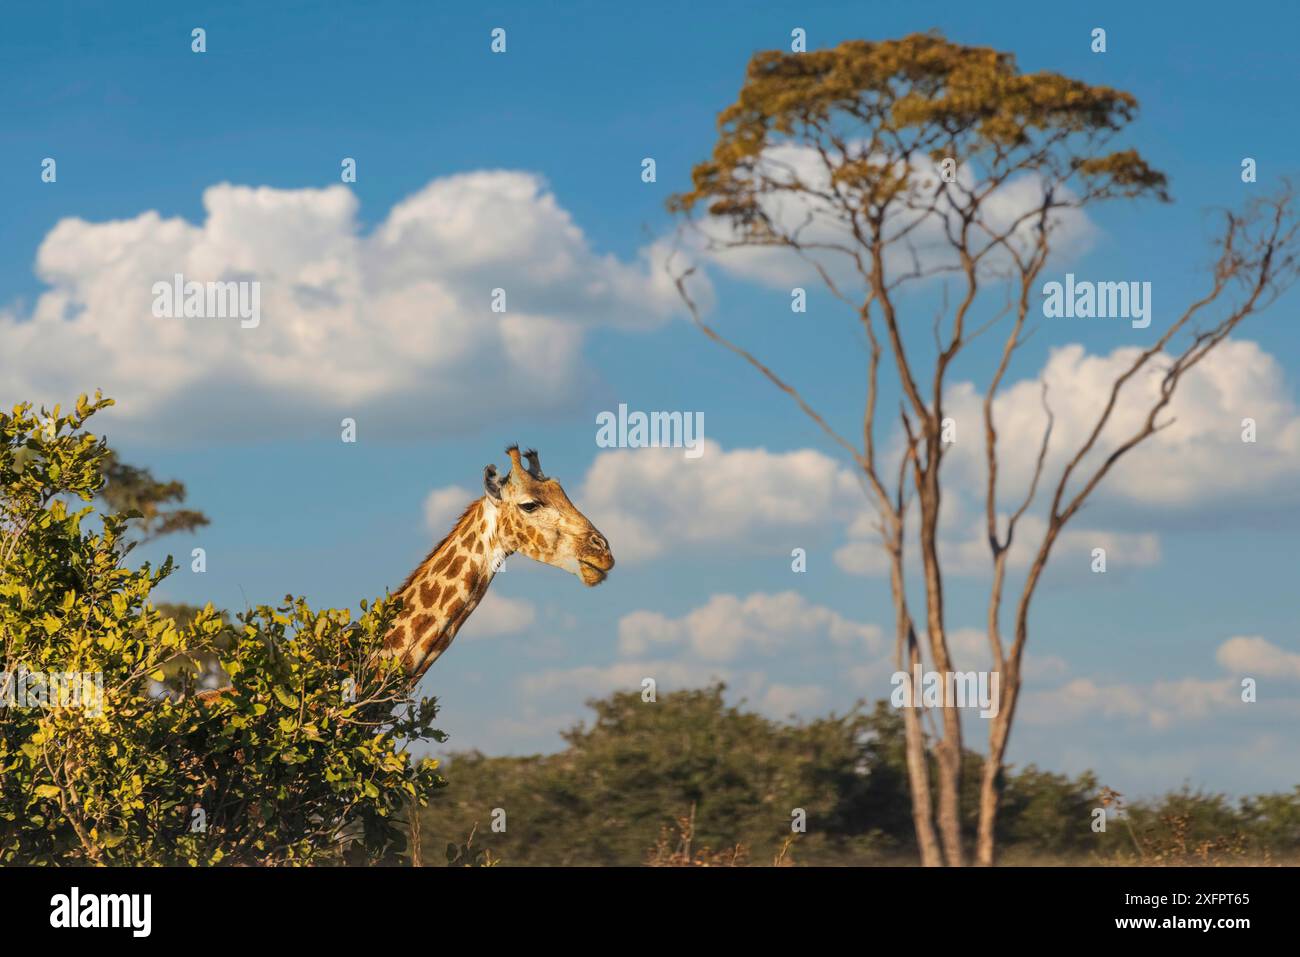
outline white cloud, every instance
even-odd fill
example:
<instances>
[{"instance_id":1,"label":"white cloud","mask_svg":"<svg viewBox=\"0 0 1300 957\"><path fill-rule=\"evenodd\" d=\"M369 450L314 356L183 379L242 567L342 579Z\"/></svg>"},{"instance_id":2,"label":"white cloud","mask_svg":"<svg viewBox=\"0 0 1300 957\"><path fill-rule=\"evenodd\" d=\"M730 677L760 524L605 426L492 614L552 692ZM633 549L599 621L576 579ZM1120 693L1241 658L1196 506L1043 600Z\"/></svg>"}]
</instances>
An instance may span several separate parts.
<instances>
[{"instance_id":1,"label":"white cloud","mask_svg":"<svg viewBox=\"0 0 1300 957\"><path fill-rule=\"evenodd\" d=\"M1051 682L1064 676L1069 669L1068 661L1058 656L1052 655L1035 655L1026 651L1024 659L1023 672L1024 676L1031 681Z\"/></svg>"},{"instance_id":2,"label":"white cloud","mask_svg":"<svg viewBox=\"0 0 1300 957\"><path fill-rule=\"evenodd\" d=\"M1254 342L1228 339L1187 374L1161 421L1173 422L1134 450L1114 468L1098 488L1093 500L1186 509L1204 505L1219 508L1245 497L1293 489L1300 474L1300 414L1278 362ZM1029 486L1047 420L1040 401L1041 380L1049 383L1048 399L1055 418L1043 480L1035 503L1021 521L1009 559L1010 568L1026 568L1046 529L1041 513L1066 463L1091 433L1110 385L1132 361L1138 347L1119 348L1106 355L1090 355L1077 343L1054 349L1039 375L1016 382L1000 392L993 405L998 438L1000 504L1017 505ZM948 451L941 553L947 573L957 575L989 574L991 562L983 521L963 511L975 500L962 490L982 490L985 479L982 392L968 381L949 388L944 411L956 421L959 439ZM1079 526L1076 519L1059 538L1053 552L1053 569L1071 560L1087 562L1094 548L1106 548L1108 570L1154 565L1162 559L1160 537L1154 533ZM1077 471L1071 490L1119 443L1140 428L1158 388L1158 370L1130 382L1093 452ZM846 573L883 576L888 568L876 531L864 517L848 526L847 541L835 552L835 561ZM1241 441L1245 418L1255 421L1257 442ZM1155 370L1168 363L1156 359Z\"/></svg>"},{"instance_id":3,"label":"white cloud","mask_svg":"<svg viewBox=\"0 0 1300 957\"><path fill-rule=\"evenodd\" d=\"M1185 723L1215 717L1242 716L1244 708L1270 707L1293 713L1300 705L1295 697L1273 697L1266 706L1243 703L1238 675L1248 675L1289 679L1300 678L1300 654L1285 650L1258 636L1234 636L1224 641L1216 651L1216 661L1230 676L1207 679L1191 677L1158 680L1145 684L1126 683L1104 684L1089 678L1077 678L1049 691L1028 691L1025 696L1025 721L1035 725L1056 725L1094 719L1118 719L1141 723L1158 732Z\"/></svg>"},{"instance_id":4,"label":"white cloud","mask_svg":"<svg viewBox=\"0 0 1300 957\"><path fill-rule=\"evenodd\" d=\"M1058 569L1071 562L1084 571L1090 568L1093 548L1106 549L1107 571L1155 565L1162 559L1159 535L1143 532L1126 532L1069 525L1059 536L1053 548L1050 568ZM946 575L972 577L992 575L992 560L983 519L970 522L960 530L942 522L939 546L941 565ZM834 561L844 572L871 577L888 575L888 557L881 547L878 533L865 522L857 522L848 528L849 539L834 552ZM1007 561L1009 570L1028 568L1046 531L1045 520L1031 512L1021 518ZM911 541L905 552L910 562L919 563L917 541ZM955 494L945 499L944 508L949 512L960 506L960 497ZM1006 519L1004 514L1000 519L1000 533L1005 535ZM913 520L908 527L914 534L918 524Z\"/></svg>"},{"instance_id":5,"label":"white cloud","mask_svg":"<svg viewBox=\"0 0 1300 957\"><path fill-rule=\"evenodd\" d=\"M728 221L707 216L701 223L702 238L714 239L715 249L699 249L709 260L733 275L780 289L821 280L812 262L819 263L842 289L863 285L852 261L844 252L809 248L807 261L781 246L726 246L737 237ZM759 202L782 234L798 234L806 247L856 246L852 233L825 202L810 200L808 193L775 192L765 195ZM924 271L957 264L958 259L944 236L944 220L935 214L910 229L911 248L899 242L886 251L886 268L892 276L912 271L918 262ZM812 191L829 192L829 176L818 151L798 144L782 144L766 149L759 166L765 178L785 183L799 182ZM1042 183L1037 177L1028 174L1012 179L988 195L983 204L983 219L993 231L1004 232L1020 217L1042 205ZM1097 230L1080 209L1061 209L1052 216L1053 258L1067 260L1080 257L1094 241ZM932 192L940 182L938 166L927 157L916 157L910 173L919 190L914 203L917 207L927 204L931 195L920 184L928 179ZM1036 240L1032 217L1019 225L1007 242L1023 251ZM898 212L887 226L887 234L894 235L915 223L917 214ZM937 207L955 229L957 214L945 197L938 198ZM968 166L958 166L957 179L968 190L974 186L974 176ZM995 250L983 260L987 267L1004 266L1008 260L1002 250ZM1071 198L1058 190L1058 199Z\"/></svg>"},{"instance_id":6,"label":"white cloud","mask_svg":"<svg viewBox=\"0 0 1300 957\"><path fill-rule=\"evenodd\" d=\"M977 666L984 667L992 659L986 632L979 628L963 628L947 629L945 633L950 653L953 659L954 667L960 670L969 670ZM923 642L928 642L928 632L917 636Z\"/></svg>"},{"instance_id":7,"label":"white cloud","mask_svg":"<svg viewBox=\"0 0 1300 957\"><path fill-rule=\"evenodd\" d=\"M879 628L848 619L793 592L774 594L756 593L743 598L733 595L715 595L704 605L677 619L645 609L627 614L619 621L619 654L627 659L612 664L550 669L521 677L518 684L522 697L531 700L544 699L550 707L579 695L583 698L606 695L614 691L640 691L645 678L655 679L657 693L704 687L720 680L727 683L730 697L754 702L758 709L775 718L823 710L831 698L829 690L819 684L772 681L765 672L741 664L746 653L770 654L778 651L810 657L831 647L846 653L850 659L882 654L883 644Z\"/></svg>"},{"instance_id":8,"label":"white cloud","mask_svg":"<svg viewBox=\"0 0 1300 957\"><path fill-rule=\"evenodd\" d=\"M793 714L806 714L818 712L824 708L830 696L828 690L818 685L790 685L777 683L768 686L760 703L760 708L766 713L783 717Z\"/></svg>"},{"instance_id":9,"label":"white cloud","mask_svg":"<svg viewBox=\"0 0 1300 957\"><path fill-rule=\"evenodd\" d=\"M786 719L792 714L813 715L826 710L831 696L829 690L819 685L770 682L763 672L751 670L737 671L706 662L656 659L651 658L615 663L611 665L553 669L523 676L518 681L524 711L536 710L538 702L545 702L547 707L555 707L617 692L642 692L644 679L654 679L657 697L679 690L701 689L721 680L728 685L728 699L733 702L748 701L747 709L754 708L775 719Z\"/></svg>"},{"instance_id":10,"label":"white cloud","mask_svg":"<svg viewBox=\"0 0 1300 957\"><path fill-rule=\"evenodd\" d=\"M426 498L424 508L426 526L431 533L440 536L446 534L466 507L481 496L459 486L448 486L431 491Z\"/></svg>"},{"instance_id":11,"label":"white cloud","mask_svg":"<svg viewBox=\"0 0 1300 957\"><path fill-rule=\"evenodd\" d=\"M537 618L536 607L528 600L508 598L490 590L463 627L462 640L503 635L524 631L533 625Z\"/></svg>"},{"instance_id":12,"label":"white cloud","mask_svg":"<svg viewBox=\"0 0 1300 957\"><path fill-rule=\"evenodd\" d=\"M946 637L953 668L959 671L989 671L992 666L992 656L986 631L980 628L960 627L947 629ZM850 672L856 686L862 688L872 694L885 694L897 666L891 653L878 661L856 666ZM1037 654L1026 649L1022 666L1022 674L1032 681L1054 681L1064 676L1069 669L1067 662L1058 656ZM930 667L928 633L922 630L918 634L926 669Z\"/></svg>"},{"instance_id":13,"label":"white cloud","mask_svg":"<svg viewBox=\"0 0 1300 957\"><path fill-rule=\"evenodd\" d=\"M643 679L652 678L656 683L657 693L703 687L716 680L728 680L730 672L712 666L680 661L640 660L621 662L606 666L593 665L567 669L550 669L520 677L518 683L521 691L528 696L550 698L577 694L586 697L600 697L616 691L641 691Z\"/></svg>"},{"instance_id":14,"label":"white cloud","mask_svg":"<svg viewBox=\"0 0 1300 957\"><path fill-rule=\"evenodd\" d=\"M1028 691L1025 695L1025 721L1035 725L1058 725L1098 719L1117 719L1142 722L1154 730L1166 730L1178 724L1226 713L1241 705L1238 687L1233 679L1205 679L1187 678L1170 681L1159 681L1146 685L1122 684L1106 685L1087 678L1077 678L1049 691Z\"/></svg>"},{"instance_id":15,"label":"white cloud","mask_svg":"<svg viewBox=\"0 0 1300 957\"><path fill-rule=\"evenodd\" d=\"M539 177L522 172L486 171L439 178L396 205L369 236L359 230L357 198L345 187L287 190L218 184L204 191L205 220L198 224L149 212L115 222L64 219L51 230L37 252L36 273L52 288L40 295L29 315L0 311L0 376L9 397L62 402L99 386L119 400L113 428L155 438L306 434L335 429L341 416L356 416L361 433L463 430L517 407L556 408L572 401L590 377L580 355L586 327L648 328L667 320L678 305L661 265L667 250L653 243L632 263L597 254ZM196 281L247 280L260 282L261 322L257 328L241 329L237 320L154 318L152 285L177 273ZM491 312L492 289L506 289L507 313Z\"/></svg>"},{"instance_id":16,"label":"white cloud","mask_svg":"<svg viewBox=\"0 0 1300 957\"><path fill-rule=\"evenodd\" d=\"M670 618L658 612L643 610L625 615L619 622L619 651L626 656L635 656L670 647L684 647L703 661L732 661L748 650L769 653L796 644L806 649L810 640L820 637L842 647L857 647L877 654L883 645L880 627L855 622L826 607L813 604L797 592L787 591L777 594L755 593L743 598L729 594L715 595L704 605L679 618Z\"/></svg>"},{"instance_id":17,"label":"white cloud","mask_svg":"<svg viewBox=\"0 0 1300 957\"><path fill-rule=\"evenodd\" d=\"M1086 570L1090 567L1092 551L1097 548L1106 549L1107 571L1158 564L1161 557L1159 537L1152 533L1133 533L1068 525L1058 538L1052 552L1052 567L1058 568L1070 561L1081 560L1079 567ZM991 574L992 560L984 525L970 526L967 537L956 541L941 542L940 548L946 571L958 575ZM1037 515L1027 512L1018 525L1007 562L1009 569L1028 568L1046 532L1046 521ZM1001 516L1001 532L1005 533L1006 516Z\"/></svg>"},{"instance_id":18,"label":"white cloud","mask_svg":"<svg viewBox=\"0 0 1300 957\"><path fill-rule=\"evenodd\" d=\"M811 449L779 453L759 448L724 451L714 440L704 440L701 457L687 460L678 449L615 450L599 454L588 471L580 499L587 514L600 515L600 526L614 544L622 562L657 557L679 546L726 546L789 548L806 542L806 536L864 506L863 490L851 472L831 457Z\"/></svg>"},{"instance_id":19,"label":"white cloud","mask_svg":"<svg viewBox=\"0 0 1300 957\"><path fill-rule=\"evenodd\" d=\"M1217 650L1216 659L1224 669L1235 674L1267 677L1300 678L1300 654L1289 652L1258 636L1235 636L1226 640Z\"/></svg>"},{"instance_id":20,"label":"white cloud","mask_svg":"<svg viewBox=\"0 0 1300 957\"><path fill-rule=\"evenodd\" d=\"M1300 477L1300 412L1290 394L1280 363L1253 341L1227 339L1187 374L1161 420L1174 423L1150 438L1118 464L1097 490L1102 495L1146 506L1189 506L1293 484ZM1111 384L1134 359L1138 346L1118 348L1108 355L1090 355L1077 343L1053 349L1041 373L1055 418L1042 495L1093 429ZM1017 500L1028 487L1046 421L1040 400L1040 377L1020 380L1000 392L993 407L999 435L1000 491L1005 503ZM1154 359L1123 393L1095 452L1083 463L1094 467L1121 441L1140 429L1160 385L1165 356ZM982 394L972 383L955 384L945 400L948 412L958 423L958 433L981 438L955 444L950 465L964 481L983 481ZM1242 442L1242 419L1251 418L1257 423L1257 442Z\"/></svg>"}]
</instances>

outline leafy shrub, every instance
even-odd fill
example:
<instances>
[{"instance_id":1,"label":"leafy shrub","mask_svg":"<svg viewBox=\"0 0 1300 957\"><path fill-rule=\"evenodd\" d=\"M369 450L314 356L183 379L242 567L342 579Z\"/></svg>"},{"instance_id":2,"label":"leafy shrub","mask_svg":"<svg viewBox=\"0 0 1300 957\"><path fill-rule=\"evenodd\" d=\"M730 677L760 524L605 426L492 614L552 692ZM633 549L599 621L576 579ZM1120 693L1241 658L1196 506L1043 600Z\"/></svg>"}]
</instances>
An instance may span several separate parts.
<instances>
[{"instance_id":1,"label":"leafy shrub","mask_svg":"<svg viewBox=\"0 0 1300 957\"><path fill-rule=\"evenodd\" d=\"M395 661L374 655L396 610L392 601L378 600L353 621L349 610L313 611L302 599L251 609L232 625L209 606L182 625L151 604L151 594L174 566L125 568L127 513L95 516L91 503L102 487L107 445L83 429L87 419L112 403L98 395L65 414L18 405L0 420L0 863L63 864L370 863L393 860L405 850L405 816L444 783L433 760L413 761L406 747L414 741L445 738L433 726L435 699L411 700L409 685ZM192 692L193 680L177 665L217 654L234 690L205 702Z\"/></svg>"}]
</instances>

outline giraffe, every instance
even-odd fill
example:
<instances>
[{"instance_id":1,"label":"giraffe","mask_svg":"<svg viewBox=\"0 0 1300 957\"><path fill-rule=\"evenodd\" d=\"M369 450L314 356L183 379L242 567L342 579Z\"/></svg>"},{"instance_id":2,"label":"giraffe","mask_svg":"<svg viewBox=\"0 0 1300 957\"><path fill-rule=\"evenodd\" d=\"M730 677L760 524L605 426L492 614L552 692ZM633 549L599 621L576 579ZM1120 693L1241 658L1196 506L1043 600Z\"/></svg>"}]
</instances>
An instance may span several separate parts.
<instances>
[{"instance_id":1,"label":"giraffe","mask_svg":"<svg viewBox=\"0 0 1300 957\"><path fill-rule=\"evenodd\" d=\"M607 538L574 506L557 480L544 476L536 450L521 452L516 444L506 450L512 465L505 478L499 478L495 464L485 466L483 476L485 495L469 504L450 532L400 586L394 596L402 600L402 608L384 642L383 654L397 656L413 684L444 653L483 597L504 560L515 552L573 573L588 587L602 583L615 564Z\"/></svg>"},{"instance_id":2,"label":"giraffe","mask_svg":"<svg viewBox=\"0 0 1300 957\"><path fill-rule=\"evenodd\" d=\"M483 470L485 495L470 503L449 533L399 587L394 597L402 599L402 608L386 637L380 655L399 657L412 687L451 643L462 626L481 601L505 558L516 552L573 573L588 587L602 583L615 564L608 541L569 499L558 481L543 475L536 450L521 452L516 444L507 449L512 469L501 479L492 463ZM231 685L196 693L204 704L236 692Z\"/></svg>"}]
</instances>

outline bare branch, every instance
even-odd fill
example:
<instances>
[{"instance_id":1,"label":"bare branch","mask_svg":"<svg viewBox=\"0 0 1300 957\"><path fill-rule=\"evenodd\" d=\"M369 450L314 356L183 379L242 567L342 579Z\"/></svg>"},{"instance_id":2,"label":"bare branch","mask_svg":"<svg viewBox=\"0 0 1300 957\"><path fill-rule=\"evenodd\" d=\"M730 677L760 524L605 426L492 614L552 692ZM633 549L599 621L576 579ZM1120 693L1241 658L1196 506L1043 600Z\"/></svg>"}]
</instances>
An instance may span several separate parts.
<instances>
[{"instance_id":1,"label":"bare branch","mask_svg":"<svg viewBox=\"0 0 1300 957\"><path fill-rule=\"evenodd\" d=\"M792 398L804 413L818 425L826 435L847 452L857 464L865 469L866 461L862 453L832 428L821 415L806 402L798 391L787 383L748 351L726 339L702 319L697 306L685 287L685 281L696 272L696 266L691 266L673 279L679 295L686 306L694 323L711 339L746 360L778 388Z\"/></svg>"}]
</instances>

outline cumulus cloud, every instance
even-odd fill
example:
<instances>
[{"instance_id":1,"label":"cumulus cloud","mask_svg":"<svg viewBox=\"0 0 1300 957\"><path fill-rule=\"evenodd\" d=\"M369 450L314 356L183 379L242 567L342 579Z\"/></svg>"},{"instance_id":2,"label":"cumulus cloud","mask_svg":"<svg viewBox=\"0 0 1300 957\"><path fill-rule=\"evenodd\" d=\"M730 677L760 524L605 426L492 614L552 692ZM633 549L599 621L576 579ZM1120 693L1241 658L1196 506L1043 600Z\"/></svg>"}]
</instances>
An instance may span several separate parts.
<instances>
[{"instance_id":1,"label":"cumulus cloud","mask_svg":"<svg viewBox=\"0 0 1300 957\"><path fill-rule=\"evenodd\" d=\"M595 665L550 669L523 676L517 682L524 710L534 710L542 703L553 706L621 692L641 693L645 679L654 679L656 695L706 687L720 681L728 685L728 699L734 702L743 701L772 718L784 719L793 714L808 716L824 711L830 702L830 691L819 685L772 682L763 671L735 669L696 660L645 658L601 666Z\"/></svg>"},{"instance_id":2,"label":"cumulus cloud","mask_svg":"<svg viewBox=\"0 0 1300 957\"><path fill-rule=\"evenodd\" d=\"M1293 489L1300 474L1300 414L1279 362L1252 341L1228 339L1188 373L1161 420L1173 422L1122 459L1099 487L1093 499L1144 507L1189 508ZM1004 388L993 403L998 436L1000 502L1005 505L1020 502L1031 481L1046 421L1040 398L1044 380L1055 419L1038 502L1022 519L1009 559L1010 568L1026 568L1046 528L1040 510L1066 463L1090 434L1111 383L1129 366L1139 348L1119 348L1106 355L1089 355L1081 344L1071 344L1053 350L1040 373ZM983 521L968 514L971 500L961 490L982 489L985 479L982 392L970 382L952 385L945 398L945 412L955 420L959 440L949 448L945 475L948 489L941 549L947 572L958 575L986 574L991 566ZM1086 559L1094 548L1106 548L1108 564L1122 568L1154 565L1161 560L1160 538L1155 533L1080 526L1073 522L1059 538L1053 553L1053 568L1072 557ZM1075 474L1087 474L1122 441L1140 428L1156 394L1163 361L1154 360L1155 369L1129 383L1095 449ZM836 564L849 573L873 576L886 575L888 565L867 515L849 525L847 540L835 553ZM1254 421L1256 442L1243 442L1243 419Z\"/></svg>"},{"instance_id":3,"label":"cumulus cloud","mask_svg":"<svg viewBox=\"0 0 1300 957\"><path fill-rule=\"evenodd\" d=\"M566 669L550 669L520 677L518 686L525 695L550 699L559 696L600 697L616 691L640 691L645 678L654 679L657 691L681 690L702 687L719 680L726 681L731 676L728 671L699 663L667 660L641 660L620 662L606 666L584 666Z\"/></svg>"},{"instance_id":4,"label":"cumulus cloud","mask_svg":"<svg viewBox=\"0 0 1300 957\"><path fill-rule=\"evenodd\" d=\"M360 231L357 199L345 186L291 190L219 184L203 192L205 219L197 224L149 211L118 222L63 219L48 234L37 252L36 273L49 286L27 314L0 312L0 376L10 396L58 402L99 386L119 400L115 428L157 438L320 434L335 429L341 416L357 417L360 432L425 433L472 427L512 407L558 408L572 401L589 379L580 351L589 327L648 328L670 319L678 300L661 266L667 250L660 243L647 246L631 263L597 253L540 178L523 172L483 171L439 178L396 205L369 235ZM153 285L180 272L188 281L258 281L261 324L243 329L237 320L155 318ZM492 312L492 290L505 289L507 312Z\"/></svg>"},{"instance_id":5,"label":"cumulus cloud","mask_svg":"<svg viewBox=\"0 0 1300 957\"><path fill-rule=\"evenodd\" d=\"M1079 569L1089 569L1094 548L1105 548L1108 571L1155 565L1161 560L1160 538L1154 533L1121 531L1069 525L1054 545L1050 567L1059 568L1073 561ZM973 577L992 574L992 560L983 519L969 522L955 529L951 523L941 524L939 547L941 564L946 575ZM844 572L871 577L888 575L888 557L881 547L878 533L864 520L849 526L847 541L834 552L834 561ZM1046 530L1046 521L1038 515L1028 513L1021 518L1007 560L1008 569L1026 569L1033 558ZM960 506L960 498L955 495L945 501L945 510L956 511ZM917 542L908 546L907 555L913 563L919 563ZM1007 517L1002 515L1000 529L1004 535ZM918 525L914 520L909 527L914 531Z\"/></svg>"},{"instance_id":6,"label":"cumulus cloud","mask_svg":"<svg viewBox=\"0 0 1300 957\"><path fill-rule=\"evenodd\" d=\"M586 477L580 499L587 514L600 515L600 527L617 546L620 560L633 561L658 557L678 546L734 546L791 548L798 538L838 518L848 520L865 502L860 483L837 460L812 449L773 453L761 448L724 451L715 440L704 440L700 458L686 459L678 449L615 450L598 454Z\"/></svg>"},{"instance_id":7,"label":"cumulus cloud","mask_svg":"<svg viewBox=\"0 0 1300 957\"><path fill-rule=\"evenodd\" d=\"M840 652L849 660L882 655L884 649L879 627L849 619L792 591L775 594L755 593L743 598L727 594L713 596L707 603L676 619L648 609L625 614L618 624L618 654L624 659L610 664L548 669L518 678L518 690L527 701L545 701L549 707L572 699L606 695L615 691L641 691L644 679L653 678L658 693L704 687L718 681L726 682L732 699L745 699L771 717L784 718L793 713L808 714L823 710L830 700L830 690L820 684L773 680L752 658L782 651L810 659L828 650Z\"/></svg>"},{"instance_id":8,"label":"cumulus cloud","mask_svg":"<svg viewBox=\"0 0 1300 957\"><path fill-rule=\"evenodd\" d=\"M628 657L671 647L683 648L704 661L731 661L747 651L770 653L794 644L806 647L809 640L821 637L840 647L858 647L877 654L883 645L879 626L852 621L825 606L815 605L795 591L774 594L754 593L744 598L729 594L713 595L706 604L676 619L654 611L642 610L623 616L618 627L620 653Z\"/></svg>"},{"instance_id":9,"label":"cumulus cloud","mask_svg":"<svg viewBox=\"0 0 1300 957\"><path fill-rule=\"evenodd\" d=\"M1142 722L1154 730L1165 730L1179 723L1225 713L1241 705L1238 686L1233 679L1208 679L1186 678L1143 685L1127 684L1103 684L1088 678L1077 678L1049 691L1030 691L1025 694L1025 721L1035 725L1060 725L1095 719L1114 719Z\"/></svg>"},{"instance_id":10,"label":"cumulus cloud","mask_svg":"<svg viewBox=\"0 0 1300 957\"><path fill-rule=\"evenodd\" d=\"M1300 679L1300 654L1286 650L1259 636L1233 636L1222 642L1215 654L1218 663L1230 676L1206 679L1194 677L1158 680L1147 683L1108 683L1084 677L1075 678L1057 688L1045 691L1031 690L1025 694L1025 721L1031 725L1052 726L1094 719L1113 719L1143 725L1154 731L1164 731L1186 722L1242 714L1240 675L1289 679ZM1287 712L1294 712L1300 704L1295 698L1274 698L1268 704Z\"/></svg>"},{"instance_id":11,"label":"cumulus cloud","mask_svg":"<svg viewBox=\"0 0 1300 957\"><path fill-rule=\"evenodd\" d=\"M1216 659L1224 669L1235 674L1265 677L1276 677L1300 680L1300 654L1287 651L1258 636L1235 636L1226 640L1217 650Z\"/></svg>"},{"instance_id":12,"label":"cumulus cloud","mask_svg":"<svg viewBox=\"0 0 1300 957\"><path fill-rule=\"evenodd\" d=\"M1103 548L1106 553L1108 570L1155 565L1161 560L1160 538L1152 533L1134 533L1070 525L1059 537L1053 549L1052 560L1055 568L1082 557L1081 568L1088 568L1094 548ZM970 527L967 537L960 540L941 543L941 552L948 563L944 567L953 574L970 575L986 573L991 570L991 556L983 524ZM1028 568L1046 531L1046 520L1034 514L1026 514L1018 524L1016 536L1008 556L1008 567L1012 569ZM1002 530L1005 531L1006 516L1002 516Z\"/></svg>"},{"instance_id":13,"label":"cumulus cloud","mask_svg":"<svg viewBox=\"0 0 1300 957\"><path fill-rule=\"evenodd\" d=\"M779 246L731 246L737 237L728 220L707 216L701 223L698 252L731 275L785 290L797 284L820 281L815 262L842 288L862 283L849 256L829 249L834 246L855 247L853 235L830 205L803 192L777 191L765 195L759 202L781 233L798 236L808 249L806 260ZM938 165L927 157L915 157L909 172L918 189L913 205L920 207L935 201L938 212L917 225L918 214L899 210L886 228L886 235L897 235L908 229L909 244L899 243L887 249L885 266L891 275L913 271L918 265L924 272L954 266L959 261L944 235L944 215L955 229L957 214L945 197L935 193L940 180ZM987 196L983 205L984 222L996 233L1010 231L1008 243L1024 252L1036 239L1032 217L1016 225L1016 221L1042 204L1042 179L1028 173L1009 180ZM813 193L830 193L829 177L819 152L808 146L786 143L767 148L758 165L765 179L788 185L798 183ZM1098 230L1081 210L1063 208L1052 215L1053 258L1066 261L1080 257L1094 241ZM957 167L956 181L969 191L975 186L974 174L966 164ZM997 249L985 256L984 265L993 268L1006 265L1006 255ZM1058 199L1072 198L1058 191Z\"/></svg>"},{"instance_id":14,"label":"cumulus cloud","mask_svg":"<svg viewBox=\"0 0 1300 957\"><path fill-rule=\"evenodd\" d=\"M491 637L521 632L531 627L536 622L537 614L535 606L527 600L507 598L494 591L489 591L464 626L461 640Z\"/></svg>"},{"instance_id":15,"label":"cumulus cloud","mask_svg":"<svg viewBox=\"0 0 1300 957\"><path fill-rule=\"evenodd\" d=\"M431 491L426 498L424 508L426 526L431 533L441 536L449 531L466 506L482 496L460 486L448 486Z\"/></svg>"},{"instance_id":16,"label":"cumulus cloud","mask_svg":"<svg viewBox=\"0 0 1300 957\"><path fill-rule=\"evenodd\" d=\"M1293 484L1300 475L1300 415L1279 362L1253 341L1228 339L1187 374L1160 421L1173 421L1118 464L1099 488L1099 495L1147 506L1189 506L1231 495L1262 492ZM1018 381L1000 392L993 406L999 434L1000 490L1008 502L1028 488L1046 420L1040 399L1040 378L1048 383L1048 400L1055 417L1045 476L1057 475L1090 433L1113 382L1139 352L1138 346L1119 348L1106 355L1089 355L1081 344L1071 344L1053 350L1039 376ZM1084 466L1093 465L1141 426L1159 388L1159 380L1168 362L1159 357L1123 391L1109 426ZM982 436L982 392L969 382L952 387L945 400L948 414L956 420L959 435ZM983 438L954 444L950 456L954 473L968 481L983 481ZM1256 422L1256 443L1242 442L1243 422L1248 417Z\"/></svg>"},{"instance_id":17,"label":"cumulus cloud","mask_svg":"<svg viewBox=\"0 0 1300 957\"><path fill-rule=\"evenodd\" d=\"M982 629L969 627L947 628L946 636L953 667L956 671L988 671L992 669L992 656L986 632ZM852 666L848 673L852 683L870 697L888 696L892 688L891 679L898 669L891 648L888 653L875 660ZM1027 649L1022 664L1022 674L1032 682L1055 682L1062 678L1070 668L1064 659L1054 655L1039 655ZM926 670L931 669L927 632L921 630L918 634Z\"/></svg>"},{"instance_id":18,"label":"cumulus cloud","mask_svg":"<svg viewBox=\"0 0 1300 957\"><path fill-rule=\"evenodd\" d=\"M764 693L760 703L761 709L767 713L782 716L813 713L823 709L830 697L829 691L818 685L790 685L777 683L769 686Z\"/></svg>"}]
</instances>

